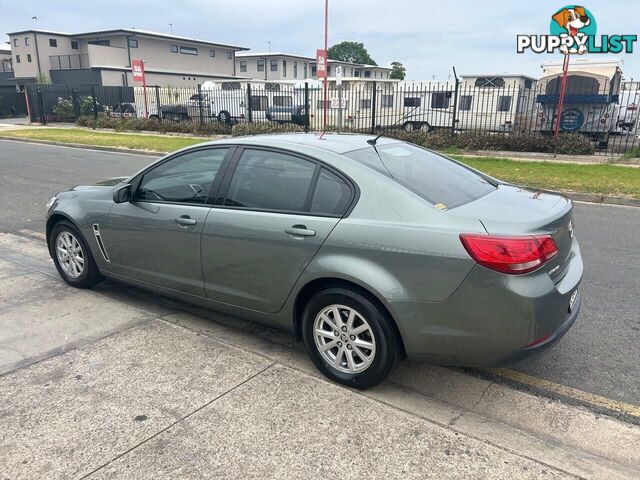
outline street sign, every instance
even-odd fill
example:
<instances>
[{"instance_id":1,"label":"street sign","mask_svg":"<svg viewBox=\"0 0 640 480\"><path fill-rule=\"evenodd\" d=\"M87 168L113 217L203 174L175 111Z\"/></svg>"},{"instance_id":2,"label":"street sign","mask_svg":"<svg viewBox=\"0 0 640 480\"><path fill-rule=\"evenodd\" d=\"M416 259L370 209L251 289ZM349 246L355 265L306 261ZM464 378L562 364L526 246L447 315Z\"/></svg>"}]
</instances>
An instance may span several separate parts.
<instances>
[{"instance_id":1,"label":"street sign","mask_svg":"<svg viewBox=\"0 0 640 480\"><path fill-rule=\"evenodd\" d=\"M316 56L316 74L317 78L327 78L327 65L326 50L322 49L317 49Z\"/></svg>"},{"instance_id":2,"label":"street sign","mask_svg":"<svg viewBox=\"0 0 640 480\"><path fill-rule=\"evenodd\" d=\"M343 74L343 67L341 66L336 66L335 71L336 85L339 86L342 84Z\"/></svg>"},{"instance_id":3,"label":"street sign","mask_svg":"<svg viewBox=\"0 0 640 480\"><path fill-rule=\"evenodd\" d=\"M132 69L133 79L136 82L142 83L144 86L145 82L144 61L141 59L133 59L131 62Z\"/></svg>"}]
</instances>

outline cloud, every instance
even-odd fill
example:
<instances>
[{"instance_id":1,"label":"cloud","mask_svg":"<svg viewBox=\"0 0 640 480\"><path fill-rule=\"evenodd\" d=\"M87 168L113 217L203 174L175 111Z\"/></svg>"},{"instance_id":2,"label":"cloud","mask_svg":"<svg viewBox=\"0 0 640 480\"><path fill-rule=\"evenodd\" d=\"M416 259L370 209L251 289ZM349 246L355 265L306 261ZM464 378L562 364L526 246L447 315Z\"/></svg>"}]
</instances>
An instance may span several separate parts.
<instances>
[{"instance_id":1,"label":"cloud","mask_svg":"<svg viewBox=\"0 0 640 480\"><path fill-rule=\"evenodd\" d=\"M551 15L559 7L557 0L539 0L523 9L523 3L510 0L462 0L446 2L439 0L330 0L330 44L345 40L362 41L379 64L387 65L396 59L404 63L411 79L430 79L434 76L447 78L454 64L459 71L519 72L535 76L540 74L540 63L548 58L544 55L515 54L515 38L518 33L546 33ZM178 2L166 0L96 0L88 2L65 0L0 0L0 33L27 28L38 28L72 32L119 27L133 27L169 33L171 22L175 34L246 46L259 50L265 50L270 40L272 50L310 55L323 44L324 0L182 0ZM640 3L621 0L590 0L588 7L596 17L600 33L636 33L640 9ZM640 56L625 55L625 71L627 78L640 74ZM35 15L39 17L37 23L30 18Z\"/></svg>"}]
</instances>

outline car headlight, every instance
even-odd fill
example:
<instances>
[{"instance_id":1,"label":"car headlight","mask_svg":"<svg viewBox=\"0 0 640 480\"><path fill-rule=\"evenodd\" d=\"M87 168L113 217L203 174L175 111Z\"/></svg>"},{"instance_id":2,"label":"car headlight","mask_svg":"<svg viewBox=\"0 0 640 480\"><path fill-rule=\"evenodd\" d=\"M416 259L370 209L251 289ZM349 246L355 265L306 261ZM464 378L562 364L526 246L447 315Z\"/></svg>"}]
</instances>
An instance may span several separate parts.
<instances>
[{"instance_id":1,"label":"car headlight","mask_svg":"<svg viewBox=\"0 0 640 480\"><path fill-rule=\"evenodd\" d=\"M52 207L57 199L57 196L53 196L46 204L46 210L49 211Z\"/></svg>"}]
</instances>

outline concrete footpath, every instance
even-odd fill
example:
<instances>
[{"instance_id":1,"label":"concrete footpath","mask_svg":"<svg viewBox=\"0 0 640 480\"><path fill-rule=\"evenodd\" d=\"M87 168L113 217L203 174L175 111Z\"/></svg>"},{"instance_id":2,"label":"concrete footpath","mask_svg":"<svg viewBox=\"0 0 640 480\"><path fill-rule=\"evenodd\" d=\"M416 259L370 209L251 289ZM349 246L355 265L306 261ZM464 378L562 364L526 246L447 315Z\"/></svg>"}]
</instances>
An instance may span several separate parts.
<instances>
[{"instance_id":1,"label":"concrete footpath","mask_svg":"<svg viewBox=\"0 0 640 480\"><path fill-rule=\"evenodd\" d=\"M67 478L545 478L640 478L640 427L451 369L403 363L387 382L364 393L332 384L319 375L300 346L289 334L108 282L93 290L76 290L63 283L56 273L40 235L28 232L0 235L0 479Z\"/></svg>"}]
</instances>

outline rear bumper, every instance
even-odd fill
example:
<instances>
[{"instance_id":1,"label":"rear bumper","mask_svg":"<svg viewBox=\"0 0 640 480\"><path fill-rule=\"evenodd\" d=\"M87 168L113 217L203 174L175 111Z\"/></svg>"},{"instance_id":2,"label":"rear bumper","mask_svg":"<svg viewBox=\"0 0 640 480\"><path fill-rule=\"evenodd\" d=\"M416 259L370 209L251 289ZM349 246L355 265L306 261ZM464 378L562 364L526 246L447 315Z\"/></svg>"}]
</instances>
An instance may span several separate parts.
<instances>
[{"instance_id":1,"label":"rear bumper","mask_svg":"<svg viewBox=\"0 0 640 480\"><path fill-rule=\"evenodd\" d=\"M542 342L538 343L533 346L522 348L509 354L493 363L491 366L505 365L540 356L555 346L564 335L572 326L576 320L580 309L581 301L581 292L579 291L577 295L576 302L572 311L567 316L565 321L547 338Z\"/></svg>"},{"instance_id":2,"label":"rear bumper","mask_svg":"<svg viewBox=\"0 0 640 480\"><path fill-rule=\"evenodd\" d=\"M464 281L448 299L442 302L392 302L391 309L403 339L406 353L412 360L451 366L481 367L512 362L543 353L557 343L575 322L580 308L581 296L579 291L573 309L569 312L570 297L579 286L584 271L578 243L574 240L566 272L561 280L554 284L546 271L542 270L519 276L504 275L476 265Z\"/></svg>"}]
</instances>

